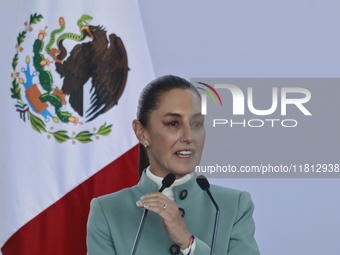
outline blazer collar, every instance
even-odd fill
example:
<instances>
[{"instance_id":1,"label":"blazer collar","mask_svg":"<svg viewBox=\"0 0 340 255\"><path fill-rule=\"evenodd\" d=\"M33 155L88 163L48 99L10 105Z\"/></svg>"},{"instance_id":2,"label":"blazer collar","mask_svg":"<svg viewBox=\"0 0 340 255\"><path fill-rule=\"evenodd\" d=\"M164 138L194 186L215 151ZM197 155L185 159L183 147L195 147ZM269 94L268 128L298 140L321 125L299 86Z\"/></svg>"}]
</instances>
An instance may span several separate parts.
<instances>
[{"instance_id":1,"label":"blazer collar","mask_svg":"<svg viewBox=\"0 0 340 255\"><path fill-rule=\"evenodd\" d=\"M194 173L193 177L188 181L183 184L174 187L175 201L181 191L185 190L190 191L191 194L197 194L197 191L202 191L196 182L197 175L198 174ZM152 180L147 177L144 170L140 179L140 180L137 185L137 189L138 189L144 194L145 194L158 191L158 188L156 184Z\"/></svg>"}]
</instances>

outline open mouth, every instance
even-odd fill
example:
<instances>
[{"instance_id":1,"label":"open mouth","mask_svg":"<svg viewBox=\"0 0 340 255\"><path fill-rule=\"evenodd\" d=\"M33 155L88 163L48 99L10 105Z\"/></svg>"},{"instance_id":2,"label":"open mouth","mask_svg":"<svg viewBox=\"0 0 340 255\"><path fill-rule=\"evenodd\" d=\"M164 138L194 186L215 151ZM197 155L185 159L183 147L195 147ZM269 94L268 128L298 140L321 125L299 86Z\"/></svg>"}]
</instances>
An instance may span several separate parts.
<instances>
[{"instance_id":1,"label":"open mouth","mask_svg":"<svg viewBox=\"0 0 340 255\"><path fill-rule=\"evenodd\" d=\"M193 151L189 150L181 150L183 151L179 151L175 153L178 157L185 158L189 158L193 153Z\"/></svg>"}]
</instances>

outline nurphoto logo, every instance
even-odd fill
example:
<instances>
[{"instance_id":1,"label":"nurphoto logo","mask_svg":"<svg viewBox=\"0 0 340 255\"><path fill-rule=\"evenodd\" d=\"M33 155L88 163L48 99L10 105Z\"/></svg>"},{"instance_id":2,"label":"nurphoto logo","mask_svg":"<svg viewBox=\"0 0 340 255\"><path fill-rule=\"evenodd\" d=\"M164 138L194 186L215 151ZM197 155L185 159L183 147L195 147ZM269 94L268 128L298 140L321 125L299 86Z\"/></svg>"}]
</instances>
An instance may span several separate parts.
<instances>
[{"instance_id":1,"label":"nurphoto logo","mask_svg":"<svg viewBox=\"0 0 340 255\"><path fill-rule=\"evenodd\" d=\"M274 87L266 88L267 92L270 91L271 98L266 97L266 101L271 100L271 105L263 109L256 107L254 103L257 99L254 95L254 88L252 87L243 88L243 89L236 85L225 83L221 83L209 84L205 82L195 82L205 87L197 87L201 92L202 99L201 102L201 113L206 116L209 112L207 100L207 94L217 106L217 99L221 107L230 111L230 106L233 117L241 116L246 117L243 119L239 119L214 118L212 124L214 128L221 125L227 125L231 127L239 126L244 127L263 127L268 125L274 127L279 124L283 127L296 127L298 124L298 120L293 118L285 118L289 116L288 107L297 109L294 111L298 110L302 116L312 116L306 105L311 99L311 93L308 89L301 87ZM222 104L222 98L224 95L229 96L233 99L228 102L224 99L225 104ZM277 116L281 116L281 118L277 118L271 117L275 114ZM255 118L247 118L249 115L257 117Z\"/></svg>"}]
</instances>

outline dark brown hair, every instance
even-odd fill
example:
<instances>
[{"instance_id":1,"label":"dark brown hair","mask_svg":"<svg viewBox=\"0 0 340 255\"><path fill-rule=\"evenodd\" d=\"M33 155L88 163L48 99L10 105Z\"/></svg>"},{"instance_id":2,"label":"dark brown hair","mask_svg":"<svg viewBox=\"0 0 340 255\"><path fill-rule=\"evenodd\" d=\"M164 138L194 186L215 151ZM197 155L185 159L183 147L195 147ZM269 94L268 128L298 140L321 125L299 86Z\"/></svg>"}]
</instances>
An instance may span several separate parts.
<instances>
[{"instance_id":1,"label":"dark brown hair","mask_svg":"<svg viewBox=\"0 0 340 255\"><path fill-rule=\"evenodd\" d=\"M148 127L151 112L155 110L159 107L160 103L160 97L165 93L174 89L182 89L184 90L189 89L196 93L200 98L200 95L196 88L188 81L180 77L172 75L166 75L157 78L148 83L141 93L138 104L137 113L137 118L144 127ZM144 169L149 165L149 163L146 151L144 147L140 145L139 173L141 174Z\"/></svg>"},{"instance_id":2,"label":"dark brown hair","mask_svg":"<svg viewBox=\"0 0 340 255\"><path fill-rule=\"evenodd\" d=\"M190 89L196 92L200 96L196 88L188 81L180 77L172 75L166 75L155 79L148 84L146 86L141 93L138 104L137 114L137 118L145 128L148 126L149 117L151 112L155 110L159 107L160 101L159 99L164 93L174 89Z\"/></svg>"}]
</instances>

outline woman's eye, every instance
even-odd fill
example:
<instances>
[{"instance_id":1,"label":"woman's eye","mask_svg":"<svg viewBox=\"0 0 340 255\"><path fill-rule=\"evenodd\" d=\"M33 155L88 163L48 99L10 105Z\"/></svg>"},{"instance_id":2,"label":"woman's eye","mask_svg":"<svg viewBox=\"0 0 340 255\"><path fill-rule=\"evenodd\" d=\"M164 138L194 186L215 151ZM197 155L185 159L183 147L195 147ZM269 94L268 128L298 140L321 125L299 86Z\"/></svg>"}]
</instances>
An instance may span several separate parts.
<instances>
[{"instance_id":1,"label":"woman's eye","mask_svg":"<svg viewBox=\"0 0 340 255\"><path fill-rule=\"evenodd\" d=\"M193 122L192 125L194 127L202 127L203 126L203 122Z\"/></svg>"},{"instance_id":2,"label":"woman's eye","mask_svg":"<svg viewBox=\"0 0 340 255\"><path fill-rule=\"evenodd\" d=\"M180 124L176 121L171 121L173 122L169 122L168 125L169 126L173 126L174 127L179 125Z\"/></svg>"}]
</instances>

